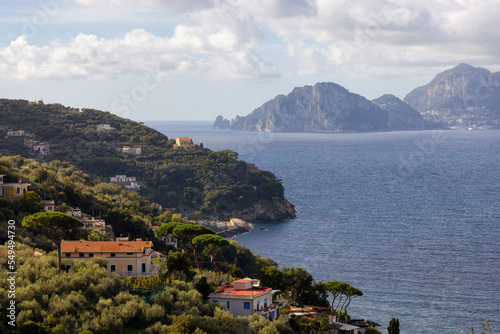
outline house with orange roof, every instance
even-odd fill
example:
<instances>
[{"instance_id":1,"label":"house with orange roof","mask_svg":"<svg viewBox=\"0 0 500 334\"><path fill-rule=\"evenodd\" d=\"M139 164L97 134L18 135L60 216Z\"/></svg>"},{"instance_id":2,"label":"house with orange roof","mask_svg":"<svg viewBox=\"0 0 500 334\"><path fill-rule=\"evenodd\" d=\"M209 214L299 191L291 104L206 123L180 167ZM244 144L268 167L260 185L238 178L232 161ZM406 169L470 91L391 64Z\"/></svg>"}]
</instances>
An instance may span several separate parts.
<instances>
[{"instance_id":1,"label":"house with orange roof","mask_svg":"<svg viewBox=\"0 0 500 334\"><path fill-rule=\"evenodd\" d=\"M107 260L107 267L108 273L115 273L121 277L135 277L158 276L158 266L151 264L152 246L152 242L139 240L133 241L61 241L61 255L66 264L67 268L72 267L74 260L90 260L97 256Z\"/></svg>"},{"instance_id":2,"label":"house with orange roof","mask_svg":"<svg viewBox=\"0 0 500 334\"><path fill-rule=\"evenodd\" d=\"M190 148L194 146L192 139L189 137L177 137L176 140L176 144L173 145L174 150L175 149L184 148Z\"/></svg>"},{"instance_id":3,"label":"house with orange roof","mask_svg":"<svg viewBox=\"0 0 500 334\"><path fill-rule=\"evenodd\" d=\"M241 279L233 282L233 285L223 285L214 292L209 295L209 299L213 302L219 305L224 309L233 313L233 317L251 315L256 313L261 315L268 319L277 319L279 316L279 309L283 307L283 303L272 303L273 294L277 291L269 287L260 287L257 281L250 279Z\"/></svg>"}]
</instances>

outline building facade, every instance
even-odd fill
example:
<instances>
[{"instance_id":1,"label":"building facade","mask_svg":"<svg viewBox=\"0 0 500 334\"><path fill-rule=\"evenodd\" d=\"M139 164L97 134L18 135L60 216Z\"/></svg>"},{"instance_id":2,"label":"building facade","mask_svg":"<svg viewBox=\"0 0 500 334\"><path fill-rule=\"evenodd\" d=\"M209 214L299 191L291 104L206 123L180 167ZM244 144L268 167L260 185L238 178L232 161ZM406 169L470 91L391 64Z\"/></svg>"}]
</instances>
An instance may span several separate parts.
<instances>
[{"instance_id":1,"label":"building facade","mask_svg":"<svg viewBox=\"0 0 500 334\"><path fill-rule=\"evenodd\" d=\"M152 241L147 241L138 240L134 241L61 241L61 255L66 264L67 268L72 266L75 260L90 260L97 256L107 260L107 267L108 273L115 273L121 277L135 277L158 276L158 267L151 264L152 246Z\"/></svg>"},{"instance_id":2,"label":"building facade","mask_svg":"<svg viewBox=\"0 0 500 334\"><path fill-rule=\"evenodd\" d=\"M268 319L277 319L279 316L279 309L283 307L282 303L273 304L272 297L275 291L268 287L261 287L257 285L257 281L249 279L242 279L233 282L233 285L224 285L218 288L218 290L210 294L209 297L211 301L219 305L224 309L233 313L233 317L242 316L247 316L256 313L261 315Z\"/></svg>"},{"instance_id":3,"label":"building facade","mask_svg":"<svg viewBox=\"0 0 500 334\"><path fill-rule=\"evenodd\" d=\"M22 183L21 179L18 180L18 183L4 183L4 179L2 178L6 175L0 174L0 196L20 197L27 193L27 187L31 185L27 183Z\"/></svg>"}]
</instances>

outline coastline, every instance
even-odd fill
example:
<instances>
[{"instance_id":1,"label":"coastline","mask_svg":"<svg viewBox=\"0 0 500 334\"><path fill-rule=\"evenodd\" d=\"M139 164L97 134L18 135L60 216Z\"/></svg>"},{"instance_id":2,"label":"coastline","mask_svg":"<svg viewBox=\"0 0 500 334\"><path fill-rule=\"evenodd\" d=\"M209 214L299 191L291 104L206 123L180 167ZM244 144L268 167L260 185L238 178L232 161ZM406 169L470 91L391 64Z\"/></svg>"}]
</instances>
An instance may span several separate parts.
<instances>
[{"instance_id":1,"label":"coastline","mask_svg":"<svg viewBox=\"0 0 500 334\"><path fill-rule=\"evenodd\" d=\"M252 224L242 219L236 218L232 218L228 221L219 221L199 222L200 224L207 225L216 225L217 229L216 234L227 239L235 236L241 234L248 232L253 228Z\"/></svg>"}]
</instances>

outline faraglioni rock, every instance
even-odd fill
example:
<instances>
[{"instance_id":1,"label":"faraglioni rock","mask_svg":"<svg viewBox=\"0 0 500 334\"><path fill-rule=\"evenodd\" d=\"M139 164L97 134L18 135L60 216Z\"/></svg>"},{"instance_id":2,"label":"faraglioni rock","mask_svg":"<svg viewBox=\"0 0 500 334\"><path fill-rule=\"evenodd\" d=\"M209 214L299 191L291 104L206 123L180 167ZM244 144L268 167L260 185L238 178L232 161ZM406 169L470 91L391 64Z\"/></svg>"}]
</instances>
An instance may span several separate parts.
<instances>
[{"instance_id":1,"label":"faraglioni rock","mask_svg":"<svg viewBox=\"0 0 500 334\"><path fill-rule=\"evenodd\" d=\"M326 82L294 89L289 95L279 95L275 98L265 103L247 116L243 117L237 116L232 120L230 128L255 131L294 132L357 132L403 130L418 130L423 128L423 120L420 114L395 97L382 99L388 103L376 104L357 94L352 93L338 84Z\"/></svg>"},{"instance_id":2,"label":"faraglioni rock","mask_svg":"<svg viewBox=\"0 0 500 334\"><path fill-rule=\"evenodd\" d=\"M412 91L404 98L405 102L420 112L426 120L442 124L453 129L467 128L472 129L476 128L481 129L498 128L500 116L500 72L492 73L486 69L462 63L453 68L438 74L434 78L429 84L417 88Z\"/></svg>"},{"instance_id":3,"label":"faraglioni rock","mask_svg":"<svg viewBox=\"0 0 500 334\"><path fill-rule=\"evenodd\" d=\"M230 121L226 119L224 119L222 115L219 115L216 119L212 127L214 129L229 129L230 127Z\"/></svg>"}]
</instances>

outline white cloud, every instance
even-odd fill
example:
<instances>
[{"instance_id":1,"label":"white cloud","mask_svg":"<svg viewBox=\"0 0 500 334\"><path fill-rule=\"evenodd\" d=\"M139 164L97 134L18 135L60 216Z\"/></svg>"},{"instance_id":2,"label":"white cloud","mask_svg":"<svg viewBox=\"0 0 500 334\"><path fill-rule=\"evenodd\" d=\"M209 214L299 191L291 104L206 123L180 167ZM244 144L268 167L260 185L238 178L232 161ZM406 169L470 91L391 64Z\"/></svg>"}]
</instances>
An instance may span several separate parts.
<instances>
[{"instance_id":1,"label":"white cloud","mask_svg":"<svg viewBox=\"0 0 500 334\"><path fill-rule=\"evenodd\" d=\"M394 72L394 68L408 68L428 65L447 66L462 62L469 62L474 65L496 64L500 54L500 26L496 23L500 15L500 2L496 0L475 1L471 0L230 0L77 0L78 6L63 7L66 20L78 20L78 13L85 12L87 17L79 19L86 23L91 16L102 22L123 22L124 18L131 20L130 25L141 26L147 16L150 22L174 21L175 28L162 36L139 29L134 29L124 35L107 38L82 33L66 43L54 41L48 46L31 45L25 38L18 39L9 46L0 49L0 72L20 79L35 78L57 78L64 79L78 77L105 78L143 71L148 67L161 65L163 75L200 75L224 79L245 78L255 79L277 75L279 71L290 71L282 68L278 70L271 64L279 63L270 52L264 60L256 51L265 41L265 30L282 43L284 51L296 65L295 72L312 74L335 68L357 75L363 73L376 76ZM133 16L134 11L141 14Z\"/></svg>"},{"instance_id":2,"label":"white cloud","mask_svg":"<svg viewBox=\"0 0 500 334\"><path fill-rule=\"evenodd\" d=\"M80 34L65 44L55 40L48 46L31 45L25 36L21 36L7 47L0 48L0 68L2 76L18 79L60 79L89 78L106 79L128 74L141 73L149 69L157 70L162 76L189 75L204 75L220 79L251 79L278 74L274 68L257 57L251 49L241 48L236 37L230 31L220 30L215 32L199 27L178 25L172 37L160 37L140 29L134 30L114 39L106 39L93 35Z\"/></svg>"}]
</instances>

